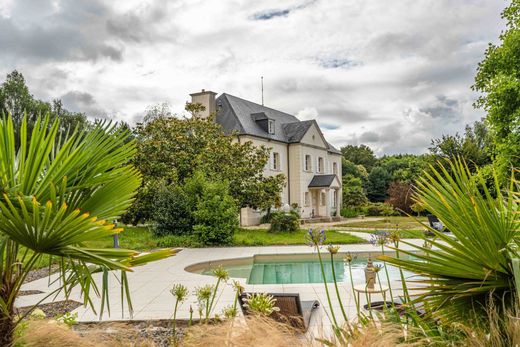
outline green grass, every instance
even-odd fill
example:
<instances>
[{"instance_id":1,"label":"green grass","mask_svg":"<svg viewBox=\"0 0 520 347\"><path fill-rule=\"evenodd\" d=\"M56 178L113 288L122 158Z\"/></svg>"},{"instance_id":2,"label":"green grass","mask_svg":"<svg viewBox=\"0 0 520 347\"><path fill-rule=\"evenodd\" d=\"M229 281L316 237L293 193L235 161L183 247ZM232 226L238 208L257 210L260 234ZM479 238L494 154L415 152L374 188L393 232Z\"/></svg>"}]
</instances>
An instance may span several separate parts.
<instances>
[{"instance_id":1,"label":"green grass","mask_svg":"<svg viewBox=\"0 0 520 347\"><path fill-rule=\"evenodd\" d=\"M241 229L235 236L235 246L258 246L281 245L305 245L305 236L308 231L306 230L302 230L292 233L287 232L271 233L264 229ZM326 243L340 244L344 244L367 243L364 239L348 234L337 232L329 229L326 233Z\"/></svg>"},{"instance_id":2,"label":"green grass","mask_svg":"<svg viewBox=\"0 0 520 347\"><path fill-rule=\"evenodd\" d=\"M119 235L120 247L139 250L147 250L165 247L203 247L193 236L177 236L173 235L157 237L146 227L140 227L126 226L124 231ZM277 233L270 233L264 229L240 229L235 235L234 242L231 246L258 246L281 245L304 245L307 231L302 229L294 233L285 232ZM351 235L330 230L326 232L327 238L327 243L341 244L362 243L367 241ZM113 246L113 239L111 237L106 239L88 243L88 247L103 248L109 248Z\"/></svg>"},{"instance_id":3,"label":"green grass","mask_svg":"<svg viewBox=\"0 0 520 347\"><path fill-rule=\"evenodd\" d=\"M415 230L408 229L404 230L400 230L400 237L402 238L409 239L413 239L422 238L424 235L424 230ZM376 230L354 230L357 232L362 232L366 233L371 234L376 232Z\"/></svg>"},{"instance_id":4,"label":"green grass","mask_svg":"<svg viewBox=\"0 0 520 347\"><path fill-rule=\"evenodd\" d=\"M383 217L379 220L361 220L357 222L348 223L337 225L335 226L342 227L349 227L377 229L394 229L398 223L399 229L424 229L424 227L421 223L417 222L414 218L406 216L393 216L391 217ZM419 217L418 220L422 222L427 222L427 218L423 217Z\"/></svg>"}]
</instances>

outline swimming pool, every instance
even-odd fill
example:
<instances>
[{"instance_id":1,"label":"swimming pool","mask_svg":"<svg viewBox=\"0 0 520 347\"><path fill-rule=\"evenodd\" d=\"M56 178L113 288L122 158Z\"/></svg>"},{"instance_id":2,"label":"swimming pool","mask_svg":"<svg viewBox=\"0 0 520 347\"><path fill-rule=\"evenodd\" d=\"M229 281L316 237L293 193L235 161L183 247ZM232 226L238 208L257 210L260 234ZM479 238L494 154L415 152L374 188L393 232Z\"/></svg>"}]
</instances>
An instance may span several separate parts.
<instances>
[{"instance_id":1,"label":"swimming pool","mask_svg":"<svg viewBox=\"0 0 520 347\"><path fill-rule=\"evenodd\" d=\"M322 283L323 279L317 254L292 254L290 255L257 255L251 258L245 258L207 262L190 266L185 270L204 275L212 275L212 270L218 266L222 266L228 271L231 278L237 278L246 279L246 283L251 285L264 284L297 284ZM355 255L351 265L352 275L355 283L365 283L364 271L368 258L368 253L360 253ZM350 282L348 264L343 261L344 254L338 254L334 259L334 270L338 282ZM332 269L329 254L325 252L322 257L330 260L324 261L324 268L327 282L333 282ZM401 280L398 268L386 264L392 284ZM385 272L383 268L379 274L381 282L387 283ZM383 262L373 260L375 265L384 266ZM405 277L411 277L413 273L404 271ZM372 254L373 259L378 254Z\"/></svg>"}]
</instances>

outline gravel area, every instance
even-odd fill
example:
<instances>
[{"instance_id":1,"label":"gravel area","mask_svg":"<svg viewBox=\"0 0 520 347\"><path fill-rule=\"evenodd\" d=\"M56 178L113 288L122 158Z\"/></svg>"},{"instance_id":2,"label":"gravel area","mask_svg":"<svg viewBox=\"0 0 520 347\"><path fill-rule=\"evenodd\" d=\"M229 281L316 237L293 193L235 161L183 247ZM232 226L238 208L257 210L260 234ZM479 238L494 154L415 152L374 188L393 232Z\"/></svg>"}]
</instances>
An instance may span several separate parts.
<instances>
[{"instance_id":1,"label":"gravel area","mask_svg":"<svg viewBox=\"0 0 520 347\"><path fill-rule=\"evenodd\" d=\"M59 268L58 265L53 264L50 268L50 272L48 266L38 269L30 271L26 278L25 277L24 283L26 283L34 281L42 278L47 277L51 274L57 272Z\"/></svg>"},{"instance_id":2,"label":"gravel area","mask_svg":"<svg viewBox=\"0 0 520 347\"><path fill-rule=\"evenodd\" d=\"M158 320L152 321L138 321L116 322L81 323L73 327L74 331L83 337L93 336L96 341L108 341L112 340L125 341L134 341L135 345L139 345L139 341L153 342L155 346L162 347L172 346L173 332L171 321ZM177 338L181 340L186 326L186 322L180 322L177 326Z\"/></svg>"},{"instance_id":3,"label":"gravel area","mask_svg":"<svg viewBox=\"0 0 520 347\"><path fill-rule=\"evenodd\" d=\"M35 290L21 290L18 292L18 296L24 296L29 295L40 294L44 293L43 291Z\"/></svg>"},{"instance_id":4,"label":"gravel area","mask_svg":"<svg viewBox=\"0 0 520 347\"><path fill-rule=\"evenodd\" d=\"M38 305L38 308L42 310L48 318L60 316L68 312L70 312L83 304L77 301L69 300L64 301L59 301L51 303ZM32 307L22 307L18 309L18 314L25 314Z\"/></svg>"}]
</instances>

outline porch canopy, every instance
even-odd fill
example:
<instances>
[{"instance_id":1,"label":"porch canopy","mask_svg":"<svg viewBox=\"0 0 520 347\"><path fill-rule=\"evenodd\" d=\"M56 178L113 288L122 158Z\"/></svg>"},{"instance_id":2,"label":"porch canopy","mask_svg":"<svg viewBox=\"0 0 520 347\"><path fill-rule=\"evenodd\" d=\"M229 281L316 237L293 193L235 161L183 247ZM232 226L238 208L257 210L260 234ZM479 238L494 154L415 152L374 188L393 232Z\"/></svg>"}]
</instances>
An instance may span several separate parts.
<instances>
[{"instance_id":1,"label":"porch canopy","mask_svg":"<svg viewBox=\"0 0 520 347\"><path fill-rule=\"evenodd\" d=\"M341 183L340 183L338 178L337 175L333 174L325 174L323 175L315 175L312 179L308 186L308 188L325 188L338 189L341 187Z\"/></svg>"}]
</instances>

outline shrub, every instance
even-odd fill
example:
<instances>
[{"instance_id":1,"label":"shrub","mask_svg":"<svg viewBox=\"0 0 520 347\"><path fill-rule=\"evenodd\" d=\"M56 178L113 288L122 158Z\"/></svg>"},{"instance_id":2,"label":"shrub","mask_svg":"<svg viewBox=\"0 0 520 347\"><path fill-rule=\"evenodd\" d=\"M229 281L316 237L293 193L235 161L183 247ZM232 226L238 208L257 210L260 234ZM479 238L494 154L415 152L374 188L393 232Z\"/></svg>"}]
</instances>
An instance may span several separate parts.
<instances>
[{"instance_id":1,"label":"shrub","mask_svg":"<svg viewBox=\"0 0 520 347\"><path fill-rule=\"evenodd\" d=\"M300 217L297 212L293 211L287 213L281 212L277 212L271 213L271 223L269 231L272 232L297 232L300 228L300 223L299 221Z\"/></svg>"},{"instance_id":2,"label":"shrub","mask_svg":"<svg viewBox=\"0 0 520 347\"><path fill-rule=\"evenodd\" d=\"M356 217L361 214L360 213L358 210L352 208L346 207L345 207L341 209L340 213L342 217L348 218L352 218Z\"/></svg>"},{"instance_id":3,"label":"shrub","mask_svg":"<svg viewBox=\"0 0 520 347\"><path fill-rule=\"evenodd\" d=\"M195 223L193 230L200 242L205 245L217 245L232 244L235 232L239 228L238 209L234 200L229 194L229 188L226 182L213 182L205 181L202 194L198 201L196 210L193 214Z\"/></svg>"},{"instance_id":4,"label":"shrub","mask_svg":"<svg viewBox=\"0 0 520 347\"><path fill-rule=\"evenodd\" d=\"M369 216L387 216L398 215L398 212L394 210L394 208L390 205L386 203L369 203L366 207L366 214Z\"/></svg>"},{"instance_id":5,"label":"shrub","mask_svg":"<svg viewBox=\"0 0 520 347\"><path fill-rule=\"evenodd\" d=\"M189 197L181 187L176 186L174 187L164 187L161 191L156 194L156 199L153 214L153 218L155 222L153 231L156 236L171 235L186 235L192 233L193 222L192 209Z\"/></svg>"}]
</instances>

